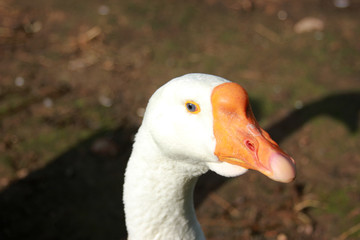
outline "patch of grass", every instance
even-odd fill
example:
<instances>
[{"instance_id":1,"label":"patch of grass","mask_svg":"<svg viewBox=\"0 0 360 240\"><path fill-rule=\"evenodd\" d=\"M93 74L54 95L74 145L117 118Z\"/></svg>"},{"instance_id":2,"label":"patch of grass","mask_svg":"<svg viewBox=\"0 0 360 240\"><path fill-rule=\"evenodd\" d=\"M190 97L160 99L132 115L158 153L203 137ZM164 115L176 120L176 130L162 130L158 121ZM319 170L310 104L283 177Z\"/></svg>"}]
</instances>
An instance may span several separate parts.
<instances>
[{"instance_id":1,"label":"patch of grass","mask_svg":"<svg viewBox=\"0 0 360 240\"><path fill-rule=\"evenodd\" d=\"M10 157L5 155L1 155L0 158L0 176L1 174L1 173L9 171L12 172L13 168L12 170L13 165L12 164L11 159Z\"/></svg>"},{"instance_id":2,"label":"patch of grass","mask_svg":"<svg viewBox=\"0 0 360 240\"><path fill-rule=\"evenodd\" d=\"M218 58L217 58L214 56L209 56L204 59L203 58L204 66L204 71L208 73L212 73L216 72L216 69L220 63Z\"/></svg>"},{"instance_id":3,"label":"patch of grass","mask_svg":"<svg viewBox=\"0 0 360 240\"><path fill-rule=\"evenodd\" d=\"M192 22L194 18L197 13L197 8L193 6L189 5L191 6L186 6L184 10L180 12L178 19L177 18L177 23L184 29L189 26Z\"/></svg>"},{"instance_id":4,"label":"patch of grass","mask_svg":"<svg viewBox=\"0 0 360 240\"><path fill-rule=\"evenodd\" d=\"M325 209L324 210L329 213L334 214L341 218L345 217L351 208L351 202L348 193L348 191L344 189L336 189L338 190L334 190L329 193L324 195L322 201L325 205Z\"/></svg>"}]
</instances>

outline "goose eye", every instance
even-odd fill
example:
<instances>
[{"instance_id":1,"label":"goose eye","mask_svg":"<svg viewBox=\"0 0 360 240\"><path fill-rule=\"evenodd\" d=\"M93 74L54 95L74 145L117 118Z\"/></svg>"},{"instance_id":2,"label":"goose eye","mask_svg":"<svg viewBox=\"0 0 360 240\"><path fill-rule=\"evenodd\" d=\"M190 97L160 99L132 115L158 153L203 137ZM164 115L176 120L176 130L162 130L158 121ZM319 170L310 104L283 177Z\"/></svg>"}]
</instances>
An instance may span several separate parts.
<instances>
[{"instance_id":1,"label":"goose eye","mask_svg":"<svg viewBox=\"0 0 360 240\"><path fill-rule=\"evenodd\" d=\"M195 114L200 112L200 106L196 103L192 101L187 101L185 105L188 112L193 113Z\"/></svg>"}]
</instances>

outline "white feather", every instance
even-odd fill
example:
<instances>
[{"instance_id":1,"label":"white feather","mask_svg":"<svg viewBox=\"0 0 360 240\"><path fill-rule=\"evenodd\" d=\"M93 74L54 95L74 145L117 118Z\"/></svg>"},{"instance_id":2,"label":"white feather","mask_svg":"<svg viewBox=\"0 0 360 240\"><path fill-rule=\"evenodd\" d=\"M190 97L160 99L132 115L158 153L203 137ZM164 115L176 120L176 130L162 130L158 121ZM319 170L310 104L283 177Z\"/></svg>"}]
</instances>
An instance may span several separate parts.
<instances>
[{"instance_id":1,"label":"white feather","mask_svg":"<svg viewBox=\"0 0 360 240\"><path fill-rule=\"evenodd\" d=\"M193 191L198 177L210 169L224 176L235 176L245 173L246 169L218 161L214 153L216 141L213 132L213 120L211 100L211 94L214 87L228 81L222 78L205 74L188 74L181 77L173 79L156 91L149 101L142 125L137 133L133 149L126 171L124 189L124 200L127 228L130 240L159 239L205 239L204 235L196 218L193 203ZM188 113L185 103L190 100L199 104L201 111L197 114Z\"/></svg>"}]
</instances>

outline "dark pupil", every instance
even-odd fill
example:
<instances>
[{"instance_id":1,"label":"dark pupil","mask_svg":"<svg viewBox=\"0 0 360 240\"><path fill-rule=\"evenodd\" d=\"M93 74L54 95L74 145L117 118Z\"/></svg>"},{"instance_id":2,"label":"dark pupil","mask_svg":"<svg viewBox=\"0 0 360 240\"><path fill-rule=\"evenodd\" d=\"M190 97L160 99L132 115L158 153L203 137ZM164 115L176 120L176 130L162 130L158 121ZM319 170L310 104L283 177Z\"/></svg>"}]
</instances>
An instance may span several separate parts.
<instances>
[{"instance_id":1,"label":"dark pupil","mask_svg":"<svg viewBox=\"0 0 360 240\"><path fill-rule=\"evenodd\" d=\"M191 112L197 111L196 110L196 106L195 105L191 103L187 103L187 109Z\"/></svg>"}]
</instances>

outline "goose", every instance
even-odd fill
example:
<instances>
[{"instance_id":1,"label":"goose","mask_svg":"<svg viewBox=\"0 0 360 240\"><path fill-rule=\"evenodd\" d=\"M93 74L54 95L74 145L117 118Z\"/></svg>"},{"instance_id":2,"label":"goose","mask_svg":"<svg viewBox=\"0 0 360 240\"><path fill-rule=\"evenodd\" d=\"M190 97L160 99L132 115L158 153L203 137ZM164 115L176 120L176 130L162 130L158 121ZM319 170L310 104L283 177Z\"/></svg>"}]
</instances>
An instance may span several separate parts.
<instances>
[{"instance_id":1,"label":"goose","mask_svg":"<svg viewBox=\"0 0 360 240\"><path fill-rule=\"evenodd\" d=\"M149 100L142 123L136 135L132 151L126 168L123 195L126 226L129 240L166 239L178 240L206 239L196 217L193 201L193 193L195 185L199 176L211 170L222 176L231 177L242 175L249 169L258 171L273 180L286 183L292 181L295 177L295 161L281 149L259 125L255 119L250 106L247 92L238 84L217 76L198 73L191 73L172 79L156 91Z\"/></svg>"}]
</instances>

